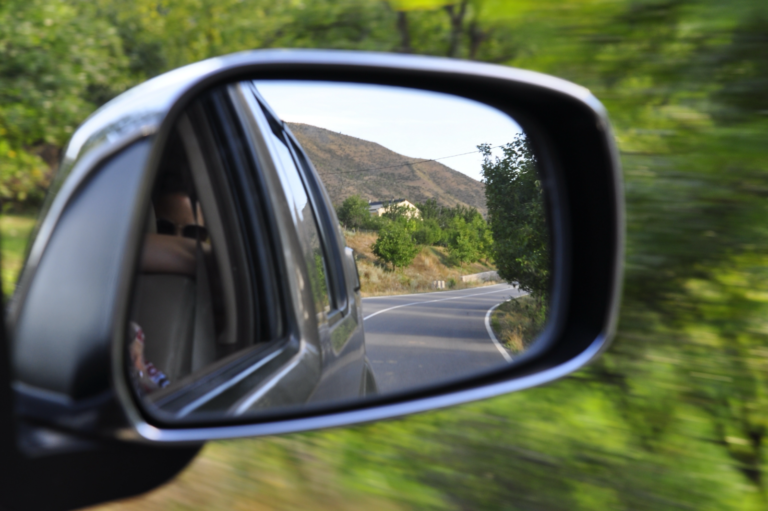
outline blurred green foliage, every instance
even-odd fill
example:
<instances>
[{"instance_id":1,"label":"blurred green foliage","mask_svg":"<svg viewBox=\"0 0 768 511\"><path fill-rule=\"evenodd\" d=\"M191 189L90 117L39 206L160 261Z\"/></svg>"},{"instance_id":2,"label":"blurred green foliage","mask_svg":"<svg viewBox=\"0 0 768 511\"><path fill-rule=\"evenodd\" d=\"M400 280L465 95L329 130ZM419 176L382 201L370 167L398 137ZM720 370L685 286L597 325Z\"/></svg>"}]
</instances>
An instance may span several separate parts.
<instances>
[{"instance_id":1,"label":"blurred green foliage","mask_svg":"<svg viewBox=\"0 0 768 511\"><path fill-rule=\"evenodd\" d=\"M58 158L58 152L80 122L97 106L124 89L131 83L126 73L127 63L116 28L107 21L99 18L92 6L84 2L67 2L43 0L10 0L0 4L0 198L9 204L18 206L28 202L34 204L41 201Z\"/></svg>"},{"instance_id":2,"label":"blurred green foliage","mask_svg":"<svg viewBox=\"0 0 768 511\"><path fill-rule=\"evenodd\" d=\"M627 209L626 274L619 332L613 346L595 364L556 384L467 406L369 426L270 439L214 443L177 482L126 506L168 508L359 508L572 510L577 509L764 509L766 505L766 434L768 430L768 318L766 222L768 215L768 95L768 3L756 0L452 0L218 0L161 0L113 1L11 0L0 4L0 197L19 207L39 200L65 139L90 111L125 88L168 69L207 57L249 48L316 47L431 54L501 63L553 74L589 87L611 113L624 171Z\"/></svg>"},{"instance_id":3,"label":"blurred green foliage","mask_svg":"<svg viewBox=\"0 0 768 511\"><path fill-rule=\"evenodd\" d=\"M12 295L15 289L18 276L22 268L29 238L35 223L34 217L11 215L2 215L0 219L0 258L2 265L0 276L2 280L2 292L7 297Z\"/></svg>"}]
</instances>

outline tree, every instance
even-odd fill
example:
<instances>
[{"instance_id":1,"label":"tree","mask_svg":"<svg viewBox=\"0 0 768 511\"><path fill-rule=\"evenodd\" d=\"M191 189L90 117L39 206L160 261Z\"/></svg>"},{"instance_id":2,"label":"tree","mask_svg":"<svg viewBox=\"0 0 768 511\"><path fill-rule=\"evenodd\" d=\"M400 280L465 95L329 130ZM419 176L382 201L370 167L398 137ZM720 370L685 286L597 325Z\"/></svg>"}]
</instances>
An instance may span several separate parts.
<instances>
[{"instance_id":1,"label":"tree","mask_svg":"<svg viewBox=\"0 0 768 511\"><path fill-rule=\"evenodd\" d=\"M544 212L544 200L535 157L525 136L521 134L503 147L504 157L492 159L490 145L485 144L478 146L483 155L482 172L488 210L488 219L493 237L493 254L500 277L510 282L517 282L519 288L529 292L536 298L543 299L548 293L550 272L549 233Z\"/></svg>"},{"instance_id":2,"label":"tree","mask_svg":"<svg viewBox=\"0 0 768 511\"><path fill-rule=\"evenodd\" d=\"M370 218L369 206L367 201L358 195L354 195L347 198L337 209L337 215L339 220L345 228L351 228L355 229L364 227Z\"/></svg>"},{"instance_id":3,"label":"tree","mask_svg":"<svg viewBox=\"0 0 768 511\"><path fill-rule=\"evenodd\" d=\"M439 219L441 213L442 207L438 205L436 199L431 198L422 203L417 203L416 205L420 212L420 215L423 220L434 219L436 220Z\"/></svg>"},{"instance_id":4,"label":"tree","mask_svg":"<svg viewBox=\"0 0 768 511\"><path fill-rule=\"evenodd\" d=\"M415 227L415 222L410 222L415 216L414 211L404 204L396 203L392 200L384 209L382 216L392 221L405 221L409 230L413 230Z\"/></svg>"},{"instance_id":5,"label":"tree","mask_svg":"<svg viewBox=\"0 0 768 511\"><path fill-rule=\"evenodd\" d=\"M481 215L478 214L477 216L473 217L470 226L477 236L477 248L478 258L483 258L487 262L493 255L493 237L491 229Z\"/></svg>"},{"instance_id":6,"label":"tree","mask_svg":"<svg viewBox=\"0 0 768 511\"><path fill-rule=\"evenodd\" d=\"M444 233L437 220L433 218L425 219L418 223L418 227L414 233L414 238L417 243L424 245L433 246L438 244L444 238Z\"/></svg>"},{"instance_id":7,"label":"tree","mask_svg":"<svg viewBox=\"0 0 768 511\"><path fill-rule=\"evenodd\" d=\"M393 272L398 267L403 267L407 266L412 262L419 250L403 222L392 222L382 228L377 239L372 248L375 255L384 261L392 264Z\"/></svg>"},{"instance_id":8,"label":"tree","mask_svg":"<svg viewBox=\"0 0 768 511\"><path fill-rule=\"evenodd\" d=\"M0 198L15 203L40 203L50 180L51 169L58 163L60 149L80 122L98 106L126 88L129 84L126 59L116 30L98 16L87 2L62 2L45 0L13 1L0 3Z\"/></svg>"},{"instance_id":9,"label":"tree","mask_svg":"<svg viewBox=\"0 0 768 511\"><path fill-rule=\"evenodd\" d=\"M450 256L461 265L465 262L475 262L478 258L478 239L477 234L462 216L455 216L452 221L450 229L448 233L448 251Z\"/></svg>"}]
</instances>

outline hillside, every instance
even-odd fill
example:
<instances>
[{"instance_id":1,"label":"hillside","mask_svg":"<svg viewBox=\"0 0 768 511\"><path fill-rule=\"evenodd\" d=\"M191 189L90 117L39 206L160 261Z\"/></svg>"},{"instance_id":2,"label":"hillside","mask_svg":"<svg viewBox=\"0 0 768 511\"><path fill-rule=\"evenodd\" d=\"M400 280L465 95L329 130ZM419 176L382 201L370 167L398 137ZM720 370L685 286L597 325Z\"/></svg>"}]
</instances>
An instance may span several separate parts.
<instances>
[{"instance_id":1,"label":"hillside","mask_svg":"<svg viewBox=\"0 0 768 511\"><path fill-rule=\"evenodd\" d=\"M405 198L411 202L423 202L433 197L442 206L452 207L458 204L478 209L482 214L486 214L484 184L435 161L408 165L421 160L400 155L378 144L305 124L287 123L309 156L321 177L335 205L352 195L357 194L368 200L383 200L397 198Z\"/></svg>"},{"instance_id":2,"label":"hillside","mask_svg":"<svg viewBox=\"0 0 768 511\"><path fill-rule=\"evenodd\" d=\"M438 279L446 282L446 290L492 285L496 282L461 282L461 275L465 275L495 270L493 265L477 262L460 266L452 263L443 247L421 247L412 264L395 272L389 270L389 265L376 258L371 249L377 238L376 233L366 232L353 233L348 231L344 234L348 246L354 249L361 283L361 292L364 297L438 291L431 284Z\"/></svg>"}]
</instances>

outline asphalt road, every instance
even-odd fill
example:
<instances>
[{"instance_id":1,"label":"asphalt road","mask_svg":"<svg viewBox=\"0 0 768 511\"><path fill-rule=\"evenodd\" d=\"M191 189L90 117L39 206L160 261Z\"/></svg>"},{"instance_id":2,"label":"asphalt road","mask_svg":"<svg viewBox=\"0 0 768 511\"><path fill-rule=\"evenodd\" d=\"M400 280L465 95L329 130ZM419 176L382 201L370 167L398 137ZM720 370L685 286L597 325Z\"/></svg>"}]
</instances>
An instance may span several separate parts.
<instances>
[{"instance_id":1,"label":"asphalt road","mask_svg":"<svg viewBox=\"0 0 768 511\"><path fill-rule=\"evenodd\" d=\"M467 375L503 364L511 360L509 353L490 336L486 322L486 316L491 308L510 298L526 294L507 284L452 291L383 297L363 298L363 309L367 355L372 365L379 392L389 392L411 388Z\"/></svg>"}]
</instances>

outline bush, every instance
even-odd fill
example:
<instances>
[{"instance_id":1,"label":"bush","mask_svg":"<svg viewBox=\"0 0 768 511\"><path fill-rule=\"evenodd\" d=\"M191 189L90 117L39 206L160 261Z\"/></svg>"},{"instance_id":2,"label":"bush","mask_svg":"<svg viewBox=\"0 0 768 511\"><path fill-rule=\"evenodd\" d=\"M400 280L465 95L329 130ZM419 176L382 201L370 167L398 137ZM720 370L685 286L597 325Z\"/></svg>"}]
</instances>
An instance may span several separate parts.
<instances>
[{"instance_id":1,"label":"bush","mask_svg":"<svg viewBox=\"0 0 768 511\"><path fill-rule=\"evenodd\" d=\"M416 242L422 245L434 246L439 244L443 240L444 234L437 221L433 219L428 219L420 222L414 233L414 238Z\"/></svg>"},{"instance_id":2,"label":"bush","mask_svg":"<svg viewBox=\"0 0 768 511\"><path fill-rule=\"evenodd\" d=\"M369 221L371 216L369 210L368 202L358 195L353 195L344 200L342 204L337 209L337 213L338 219L345 228L350 229L355 229L364 228Z\"/></svg>"},{"instance_id":3,"label":"bush","mask_svg":"<svg viewBox=\"0 0 768 511\"><path fill-rule=\"evenodd\" d=\"M9 209L22 210L24 205L31 207L41 204L50 181L50 171L47 164L39 157L22 149L15 150L10 147L6 140L0 139L0 199L4 204L4 210Z\"/></svg>"},{"instance_id":4,"label":"bush","mask_svg":"<svg viewBox=\"0 0 768 511\"><path fill-rule=\"evenodd\" d=\"M69 2L42 0L10 0L0 4L0 116L0 200L17 210L32 207L40 203L50 180L51 165L56 159L54 154L44 158L40 155L48 148L59 149L71 135L75 128L98 106L129 86L132 80L121 40L117 32L90 2Z\"/></svg>"},{"instance_id":5,"label":"bush","mask_svg":"<svg viewBox=\"0 0 768 511\"><path fill-rule=\"evenodd\" d=\"M502 304L494 311L491 321L491 325L497 336L512 353L519 353L526 350L536 339L544 327L547 317L547 306L541 300L529 295L510 300Z\"/></svg>"},{"instance_id":6,"label":"bush","mask_svg":"<svg viewBox=\"0 0 768 511\"><path fill-rule=\"evenodd\" d=\"M392 222L381 229L379 236L373 247L373 253L384 261L392 264L393 271L398 267L404 267L410 265L419 250L405 226L402 222Z\"/></svg>"},{"instance_id":7,"label":"bush","mask_svg":"<svg viewBox=\"0 0 768 511\"><path fill-rule=\"evenodd\" d=\"M480 245L477 232L468 225L463 217L455 216L451 223L451 228L448 234L448 250L450 257L461 265L465 262L473 262L478 260L479 256L478 249Z\"/></svg>"}]
</instances>

